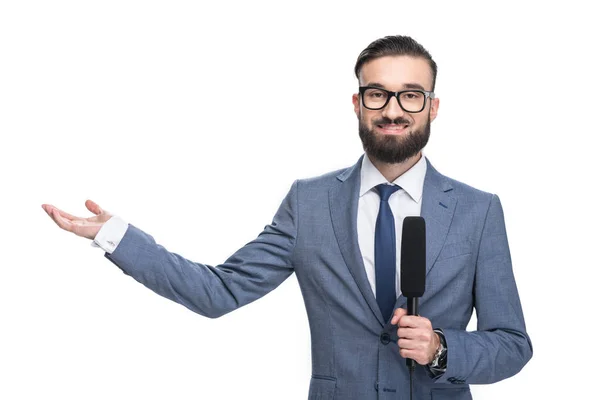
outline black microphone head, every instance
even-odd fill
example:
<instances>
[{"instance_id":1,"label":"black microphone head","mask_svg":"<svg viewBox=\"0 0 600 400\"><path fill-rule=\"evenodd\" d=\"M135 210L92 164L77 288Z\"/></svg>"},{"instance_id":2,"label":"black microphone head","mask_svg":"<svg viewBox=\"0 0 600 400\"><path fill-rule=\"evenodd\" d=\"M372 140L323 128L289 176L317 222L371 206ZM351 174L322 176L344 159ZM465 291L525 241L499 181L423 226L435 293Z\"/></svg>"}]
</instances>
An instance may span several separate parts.
<instances>
[{"instance_id":1,"label":"black microphone head","mask_svg":"<svg viewBox=\"0 0 600 400\"><path fill-rule=\"evenodd\" d=\"M425 289L426 261L426 237L425 220L419 216L410 216L404 218L402 231L401 252L401 287L402 295L406 297L419 297L423 296Z\"/></svg>"}]
</instances>

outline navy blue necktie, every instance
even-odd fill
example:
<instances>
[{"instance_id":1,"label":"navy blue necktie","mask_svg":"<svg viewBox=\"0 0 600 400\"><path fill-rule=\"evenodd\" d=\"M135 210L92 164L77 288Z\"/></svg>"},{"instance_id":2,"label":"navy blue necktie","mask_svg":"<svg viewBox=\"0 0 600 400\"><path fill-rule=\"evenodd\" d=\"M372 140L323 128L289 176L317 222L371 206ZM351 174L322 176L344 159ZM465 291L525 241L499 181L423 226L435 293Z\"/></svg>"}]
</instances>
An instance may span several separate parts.
<instances>
[{"instance_id":1,"label":"navy blue necktie","mask_svg":"<svg viewBox=\"0 0 600 400\"><path fill-rule=\"evenodd\" d=\"M396 290L395 286L396 276L396 239L394 218L388 200L392 193L400 189L397 185L380 184L375 187L380 196L380 206L375 229L375 261L376 283L376 299L382 313L385 322L391 317L396 300Z\"/></svg>"}]
</instances>

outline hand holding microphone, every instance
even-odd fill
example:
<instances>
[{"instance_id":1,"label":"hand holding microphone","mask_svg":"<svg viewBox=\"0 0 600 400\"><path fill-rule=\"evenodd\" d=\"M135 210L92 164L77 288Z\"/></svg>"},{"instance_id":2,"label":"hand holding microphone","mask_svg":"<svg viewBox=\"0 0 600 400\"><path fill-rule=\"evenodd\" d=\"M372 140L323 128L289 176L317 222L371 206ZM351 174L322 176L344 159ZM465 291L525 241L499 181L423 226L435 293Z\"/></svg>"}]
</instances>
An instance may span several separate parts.
<instances>
[{"instance_id":1,"label":"hand holding microphone","mask_svg":"<svg viewBox=\"0 0 600 400\"><path fill-rule=\"evenodd\" d=\"M399 353L404 358L414 359L419 365L426 365L432 362L438 348L440 341L439 336L434 332L430 321L424 317L407 315L407 311L402 308L397 308L394 312L391 322L393 324L398 324L397 332L399 339L397 343L400 349Z\"/></svg>"},{"instance_id":2,"label":"hand holding microphone","mask_svg":"<svg viewBox=\"0 0 600 400\"><path fill-rule=\"evenodd\" d=\"M410 216L403 219L401 250L401 293L407 298L407 310L399 308L394 311L391 323L398 324L397 332L399 339L397 343L400 349L400 355L406 359L409 367L414 368L414 361L422 365L428 364L433 360L440 342L440 338L433 330L431 322L426 318L418 316L418 298L423 296L425 289L426 261L426 232L424 218L417 216Z\"/></svg>"}]
</instances>

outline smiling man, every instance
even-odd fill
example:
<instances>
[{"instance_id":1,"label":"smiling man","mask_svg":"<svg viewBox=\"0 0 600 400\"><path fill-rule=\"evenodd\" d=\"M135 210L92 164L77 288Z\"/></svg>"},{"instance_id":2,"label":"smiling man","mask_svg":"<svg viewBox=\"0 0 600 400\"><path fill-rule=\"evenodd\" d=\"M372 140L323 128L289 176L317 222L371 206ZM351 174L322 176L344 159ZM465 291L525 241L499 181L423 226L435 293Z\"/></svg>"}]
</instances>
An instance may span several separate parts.
<instances>
[{"instance_id":1,"label":"smiling man","mask_svg":"<svg viewBox=\"0 0 600 400\"><path fill-rule=\"evenodd\" d=\"M411 358L418 364L415 372L414 399L472 399L469 384L490 384L517 374L532 356L532 345L528 335L513 273L502 207L498 196L476 189L439 173L422 153L430 135L430 123L436 118L439 102L434 93L437 68L429 53L409 36L389 36L372 42L359 56L355 67L360 89L352 97L365 152L353 166L312 178L295 180L272 220L257 237L218 266L192 262L156 243L151 235L107 212L88 199L86 206L96 216L81 219L49 205L41 206L61 228L93 240L92 245L102 248L110 261L148 288L206 317L217 318L264 296L295 272L303 295L311 332L313 369L309 387L309 399L375 400L408 398L410 380L405 358ZM418 316L406 315L406 299L400 291L400 242L404 217L422 216L426 224L426 285ZM465 330L475 308L477 312L477 330L469 333Z\"/></svg>"},{"instance_id":2,"label":"smiling man","mask_svg":"<svg viewBox=\"0 0 600 400\"><path fill-rule=\"evenodd\" d=\"M393 48L377 48L376 42L361 54L356 66L355 72L359 81L359 93L353 96L354 109L359 119L359 133L365 151L373 163L388 180L392 181L416 163L421 157L420 151L426 146L430 135L430 124L436 117L440 99L435 98L434 90L437 67L426 51L415 43L407 43L415 48L410 51Z\"/></svg>"}]
</instances>

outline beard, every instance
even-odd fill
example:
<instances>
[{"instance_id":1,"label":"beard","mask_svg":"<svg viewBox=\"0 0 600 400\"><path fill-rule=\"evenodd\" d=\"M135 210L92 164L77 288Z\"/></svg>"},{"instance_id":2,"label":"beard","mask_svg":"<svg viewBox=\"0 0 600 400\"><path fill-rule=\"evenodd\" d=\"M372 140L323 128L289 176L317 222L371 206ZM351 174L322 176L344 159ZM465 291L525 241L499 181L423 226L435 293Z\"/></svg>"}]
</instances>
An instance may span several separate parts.
<instances>
[{"instance_id":1,"label":"beard","mask_svg":"<svg viewBox=\"0 0 600 400\"><path fill-rule=\"evenodd\" d=\"M370 129L363 123L362 118L359 118L359 135L363 144L363 148L368 155L382 162L392 164L397 163L401 163L418 154L426 145L429 139L430 133L430 118L428 114L426 123L422 128L411 130L402 135L376 135L374 129ZM383 118L373 122L373 126L381 124L392 124L391 119ZM397 124L409 124L407 120L399 118L392 123Z\"/></svg>"}]
</instances>

